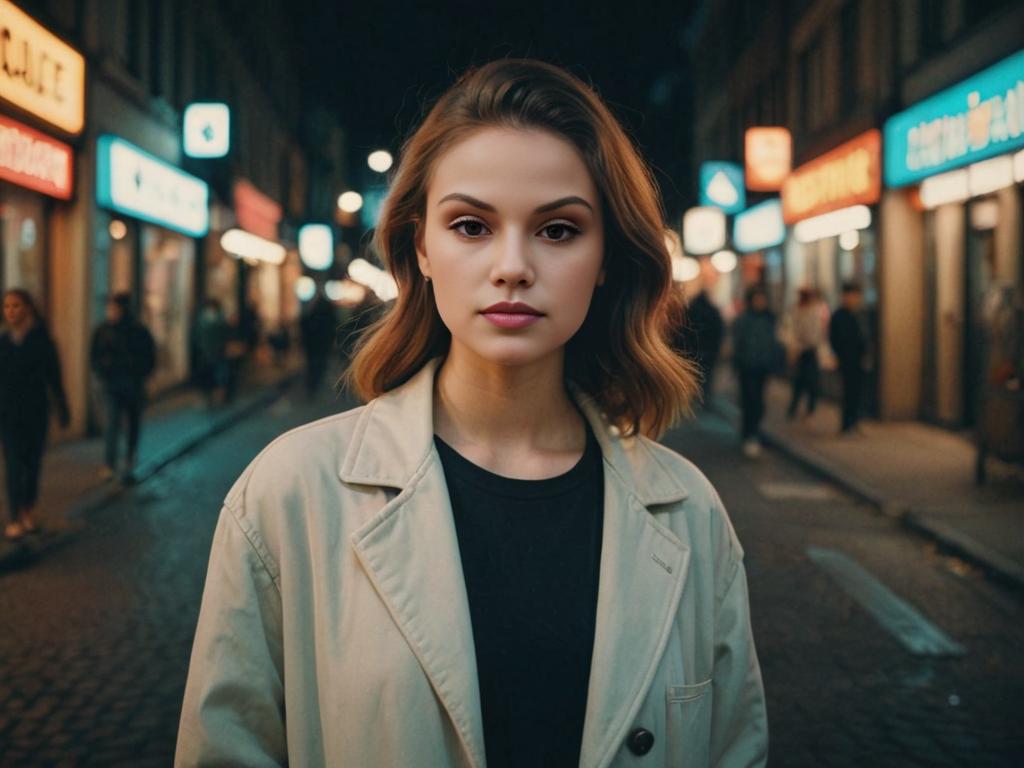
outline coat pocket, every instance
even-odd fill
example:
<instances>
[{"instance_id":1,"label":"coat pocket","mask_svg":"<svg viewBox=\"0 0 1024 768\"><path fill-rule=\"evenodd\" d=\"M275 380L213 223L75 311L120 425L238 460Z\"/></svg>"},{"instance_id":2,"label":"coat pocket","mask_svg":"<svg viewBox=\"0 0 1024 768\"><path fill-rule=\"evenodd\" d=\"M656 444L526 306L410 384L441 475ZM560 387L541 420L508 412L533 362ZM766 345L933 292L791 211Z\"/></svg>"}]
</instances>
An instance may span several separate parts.
<instances>
[{"instance_id":1,"label":"coat pocket","mask_svg":"<svg viewBox=\"0 0 1024 768\"><path fill-rule=\"evenodd\" d=\"M666 768L705 768L709 767L712 702L712 680L708 679L700 683L668 687L666 692L667 722Z\"/></svg>"}]
</instances>

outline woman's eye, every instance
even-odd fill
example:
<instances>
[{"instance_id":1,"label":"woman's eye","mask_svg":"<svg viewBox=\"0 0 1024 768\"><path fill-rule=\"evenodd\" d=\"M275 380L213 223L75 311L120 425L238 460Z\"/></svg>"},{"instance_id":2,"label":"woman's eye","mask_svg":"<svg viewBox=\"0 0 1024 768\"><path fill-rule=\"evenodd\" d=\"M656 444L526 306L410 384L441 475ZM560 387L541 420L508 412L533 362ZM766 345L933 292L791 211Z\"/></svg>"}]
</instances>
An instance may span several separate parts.
<instances>
[{"instance_id":1,"label":"woman's eye","mask_svg":"<svg viewBox=\"0 0 1024 768\"><path fill-rule=\"evenodd\" d=\"M481 221L474 219L461 219L452 223L449 228L466 237L475 238L479 237L486 233L486 227Z\"/></svg>"},{"instance_id":2,"label":"woman's eye","mask_svg":"<svg viewBox=\"0 0 1024 768\"><path fill-rule=\"evenodd\" d=\"M555 222L546 225L541 229L541 233L544 238L557 242L569 240L580 234L580 230L567 222Z\"/></svg>"}]
</instances>

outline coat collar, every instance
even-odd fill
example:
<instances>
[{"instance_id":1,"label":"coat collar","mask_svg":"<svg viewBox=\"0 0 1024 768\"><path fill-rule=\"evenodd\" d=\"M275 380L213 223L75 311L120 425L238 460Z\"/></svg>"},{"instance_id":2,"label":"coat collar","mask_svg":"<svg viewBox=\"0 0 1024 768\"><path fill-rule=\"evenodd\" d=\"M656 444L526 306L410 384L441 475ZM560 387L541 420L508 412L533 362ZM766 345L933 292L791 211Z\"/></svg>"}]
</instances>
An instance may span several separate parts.
<instances>
[{"instance_id":1,"label":"coat collar","mask_svg":"<svg viewBox=\"0 0 1024 768\"><path fill-rule=\"evenodd\" d=\"M380 486L404 489L432 452L434 434L432 417L434 380L443 358L433 358L407 382L371 401L363 410L339 469L339 477L346 483ZM676 473L669 472L643 438L621 438L617 428L609 424L597 404L588 394L571 385L570 391L598 441L605 461L629 490L645 506L672 503L687 498L688 492Z\"/></svg>"}]
</instances>

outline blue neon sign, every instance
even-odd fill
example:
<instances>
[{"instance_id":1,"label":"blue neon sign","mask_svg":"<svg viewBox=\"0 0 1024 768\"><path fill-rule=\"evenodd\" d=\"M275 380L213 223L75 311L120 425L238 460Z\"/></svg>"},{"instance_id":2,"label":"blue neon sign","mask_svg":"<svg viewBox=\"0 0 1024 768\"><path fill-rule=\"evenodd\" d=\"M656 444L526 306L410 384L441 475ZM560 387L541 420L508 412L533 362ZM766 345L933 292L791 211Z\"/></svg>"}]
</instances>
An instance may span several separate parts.
<instances>
[{"instance_id":1,"label":"blue neon sign","mask_svg":"<svg viewBox=\"0 0 1024 768\"><path fill-rule=\"evenodd\" d=\"M1024 49L974 76L923 101L887 120L884 127L884 175L886 185L896 187L911 184L933 175L1013 150L1024 145Z\"/></svg>"},{"instance_id":2,"label":"blue neon sign","mask_svg":"<svg viewBox=\"0 0 1024 768\"><path fill-rule=\"evenodd\" d=\"M97 138L97 201L103 207L183 233L192 237L203 237L209 232L209 189L205 182L146 152L119 137L104 135Z\"/></svg>"},{"instance_id":3,"label":"blue neon sign","mask_svg":"<svg viewBox=\"0 0 1024 768\"><path fill-rule=\"evenodd\" d=\"M716 206L729 215L741 211L746 207L744 172L743 168L735 163L713 161L702 163L700 171L700 205L705 206Z\"/></svg>"},{"instance_id":4,"label":"blue neon sign","mask_svg":"<svg viewBox=\"0 0 1024 768\"><path fill-rule=\"evenodd\" d=\"M745 253L778 246L785 240L786 234L781 202L778 198L773 198L753 206L735 216L733 228L733 244L736 250Z\"/></svg>"}]
</instances>

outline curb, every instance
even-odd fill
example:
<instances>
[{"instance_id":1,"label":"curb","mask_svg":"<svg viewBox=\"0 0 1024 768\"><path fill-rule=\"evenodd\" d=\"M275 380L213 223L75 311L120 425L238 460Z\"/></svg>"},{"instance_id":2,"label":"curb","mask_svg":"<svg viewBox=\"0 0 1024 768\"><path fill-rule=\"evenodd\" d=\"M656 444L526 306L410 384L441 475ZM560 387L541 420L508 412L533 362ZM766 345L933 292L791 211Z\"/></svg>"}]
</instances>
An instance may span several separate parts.
<instances>
[{"instance_id":1,"label":"curb","mask_svg":"<svg viewBox=\"0 0 1024 768\"><path fill-rule=\"evenodd\" d=\"M937 543L940 547L959 556L986 571L990 576L1018 590L1024 590L1024 568L1000 553L995 551L945 522L931 517L925 512L912 509L885 496L846 470L793 441L781 436L769 428L762 428L762 438L764 443L786 455L813 473L836 484L855 497L873 507L883 514L896 519L906 528ZM712 398L711 408L730 421L737 422L740 408L721 396Z\"/></svg>"},{"instance_id":2,"label":"curb","mask_svg":"<svg viewBox=\"0 0 1024 768\"><path fill-rule=\"evenodd\" d=\"M83 498L64 513L64 519L70 523L66 528L30 536L15 543L0 541L0 573L28 564L43 554L67 543L85 527L85 517L109 505L130 489L146 481L166 466L190 452L210 438L224 431L280 398L293 383L301 378L301 372L294 372L265 387L250 399L219 415L178 443L173 444L153 458L141 462L136 469L134 482L130 484L110 483L89 489L83 494Z\"/></svg>"}]
</instances>

